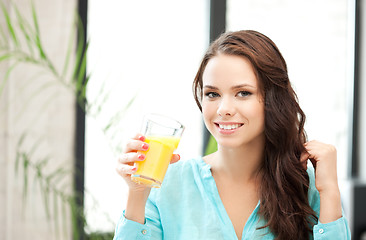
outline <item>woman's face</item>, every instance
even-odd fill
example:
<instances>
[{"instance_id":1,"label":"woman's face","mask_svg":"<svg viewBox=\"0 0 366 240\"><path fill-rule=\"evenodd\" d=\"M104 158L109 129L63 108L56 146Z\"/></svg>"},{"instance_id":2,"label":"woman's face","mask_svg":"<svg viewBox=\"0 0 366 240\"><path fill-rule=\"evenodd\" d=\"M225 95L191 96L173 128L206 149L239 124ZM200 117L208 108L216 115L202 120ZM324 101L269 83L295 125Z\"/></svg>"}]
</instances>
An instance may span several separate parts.
<instances>
[{"instance_id":1,"label":"woman's face","mask_svg":"<svg viewBox=\"0 0 366 240\"><path fill-rule=\"evenodd\" d=\"M264 124L265 120L264 105L258 84L258 80L251 64L246 58L237 56L220 54L209 60L203 74L203 85L202 110L203 116L206 126L221 147L234 148L245 146L249 146L256 143L264 143Z\"/></svg>"}]
</instances>

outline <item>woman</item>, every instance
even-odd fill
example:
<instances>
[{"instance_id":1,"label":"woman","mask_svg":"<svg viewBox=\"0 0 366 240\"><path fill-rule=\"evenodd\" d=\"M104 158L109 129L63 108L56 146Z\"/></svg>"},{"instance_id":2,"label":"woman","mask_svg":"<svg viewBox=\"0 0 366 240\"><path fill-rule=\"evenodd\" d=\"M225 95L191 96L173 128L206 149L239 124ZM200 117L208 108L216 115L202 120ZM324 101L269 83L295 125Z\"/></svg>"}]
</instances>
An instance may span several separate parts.
<instances>
[{"instance_id":1,"label":"woman","mask_svg":"<svg viewBox=\"0 0 366 240\"><path fill-rule=\"evenodd\" d=\"M127 144L125 152L118 161L117 171L126 181L129 187L129 193L126 209L116 228L115 239L290 239L350 239L348 224L342 213L340 195L337 181L336 152L335 147L316 141L307 142L304 128L305 116L298 104L297 99L288 79L286 63L275 44L267 37L255 31L239 31L226 33L213 42L206 53L193 83L194 97L202 113L207 128L218 143L218 151L202 158L180 161L170 166L161 189L153 190L134 183L130 179L130 175L136 171L133 162L144 159L143 155L137 153L136 150L146 150L149 146L144 142L144 136L138 135ZM173 155L172 162L179 161L179 155ZM314 167L307 168L308 158Z\"/></svg>"}]
</instances>

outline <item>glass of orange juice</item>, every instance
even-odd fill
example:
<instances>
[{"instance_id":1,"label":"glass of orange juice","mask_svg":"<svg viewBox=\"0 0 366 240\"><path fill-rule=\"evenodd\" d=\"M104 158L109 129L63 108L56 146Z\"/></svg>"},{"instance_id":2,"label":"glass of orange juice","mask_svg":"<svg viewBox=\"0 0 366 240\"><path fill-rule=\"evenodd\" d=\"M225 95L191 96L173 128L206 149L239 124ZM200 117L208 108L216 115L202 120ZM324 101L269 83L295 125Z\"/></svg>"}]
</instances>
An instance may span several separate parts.
<instances>
[{"instance_id":1,"label":"glass of orange juice","mask_svg":"<svg viewBox=\"0 0 366 240\"><path fill-rule=\"evenodd\" d=\"M185 127L179 122L171 118L156 114L147 114L144 119L142 129L142 133L146 137L145 142L149 144L149 149L146 151L138 151L141 153L145 154L146 158L142 161L135 162L135 166L137 167L137 171L131 175L131 179L136 182L151 187L160 188L169 165L174 151L178 146L181 137Z\"/></svg>"}]
</instances>

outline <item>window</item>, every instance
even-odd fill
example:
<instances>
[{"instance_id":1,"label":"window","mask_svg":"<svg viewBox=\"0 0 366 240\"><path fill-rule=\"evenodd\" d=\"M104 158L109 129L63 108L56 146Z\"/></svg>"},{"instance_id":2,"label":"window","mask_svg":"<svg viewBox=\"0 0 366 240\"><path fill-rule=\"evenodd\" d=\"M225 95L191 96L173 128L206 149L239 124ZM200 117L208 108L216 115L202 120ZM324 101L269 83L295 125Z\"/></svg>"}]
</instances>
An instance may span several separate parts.
<instances>
[{"instance_id":1,"label":"window","mask_svg":"<svg viewBox=\"0 0 366 240\"><path fill-rule=\"evenodd\" d=\"M110 0L106 1L89 1L88 24L88 33L90 41L88 60L88 71L91 75L87 96L92 102L92 107L87 115L86 124L85 199L85 209L89 231L112 231L125 205L126 188L123 179L116 174L115 168L118 151L128 137L132 137L139 130L142 117L145 113L155 112L171 116L181 121L186 127L178 151L183 158L195 157L201 154L202 143L202 123L200 113L194 101L191 86L200 62L208 43L208 34L209 8L208 1L171 1L167 0L157 1L142 0L128 1ZM111 127L107 128L111 118L115 120ZM132 98L132 106L125 110ZM104 96L109 96L104 102Z\"/></svg>"}]
</instances>

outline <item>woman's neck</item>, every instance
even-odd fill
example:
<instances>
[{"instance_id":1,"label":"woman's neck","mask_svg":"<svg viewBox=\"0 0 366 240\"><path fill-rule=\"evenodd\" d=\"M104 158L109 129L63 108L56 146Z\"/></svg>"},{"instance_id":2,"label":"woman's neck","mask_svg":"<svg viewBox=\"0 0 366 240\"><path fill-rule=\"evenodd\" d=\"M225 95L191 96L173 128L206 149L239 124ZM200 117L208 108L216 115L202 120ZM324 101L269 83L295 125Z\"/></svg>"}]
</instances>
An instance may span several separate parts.
<instances>
[{"instance_id":1,"label":"woman's neck","mask_svg":"<svg viewBox=\"0 0 366 240\"><path fill-rule=\"evenodd\" d=\"M248 146L237 148L226 148L219 145L218 147L218 151L210 155L205 157L207 163L211 165L211 170L213 175L224 177L228 180L244 182L251 182L254 180L258 180L259 172L263 160L264 146L262 145Z\"/></svg>"}]
</instances>

